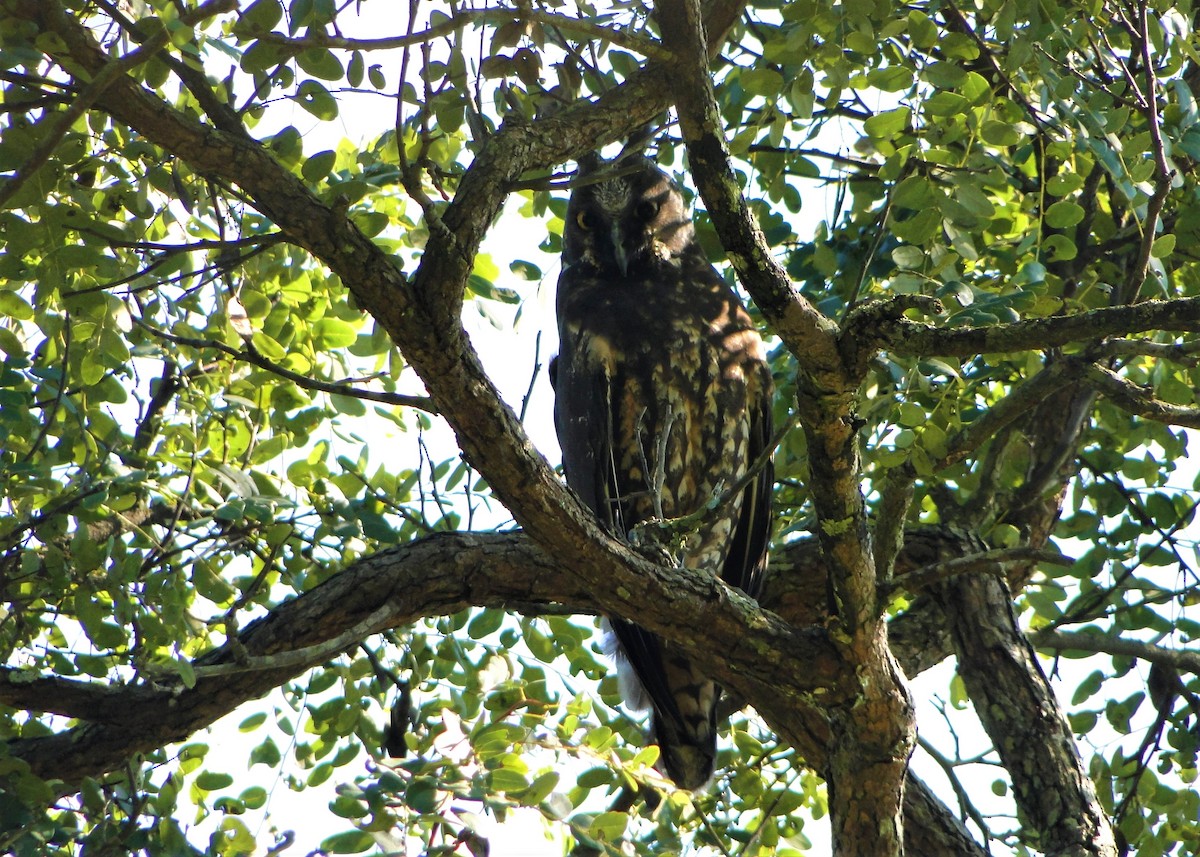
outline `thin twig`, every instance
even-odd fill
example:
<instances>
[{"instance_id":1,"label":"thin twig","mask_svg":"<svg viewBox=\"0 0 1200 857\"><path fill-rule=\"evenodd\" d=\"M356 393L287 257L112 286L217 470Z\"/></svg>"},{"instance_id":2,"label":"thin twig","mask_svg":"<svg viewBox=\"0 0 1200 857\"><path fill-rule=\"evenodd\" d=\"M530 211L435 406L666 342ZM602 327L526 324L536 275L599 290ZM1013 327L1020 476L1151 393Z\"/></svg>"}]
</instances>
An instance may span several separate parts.
<instances>
[{"instance_id":1,"label":"thin twig","mask_svg":"<svg viewBox=\"0 0 1200 857\"><path fill-rule=\"evenodd\" d=\"M936 563L906 574L880 588L885 597L898 590L913 592L953 577L975 572L996 573L1009 563L1021 563L1036 561L1066 566L1073 565L1075 561L1053 550L1024 547L993 550Z\"/></svg>"},{"instance_id":2,"label":"thin twig","mask_svg":"<svg viewBox=\"0 0 1200 857\"><path fill-rule=\"evenodd\" d=\"M345 383L323 381L294 372L266 358L247 343L245 348L239 350L218 341L178 336L150 325L143 321L136 320L137 324L156 337L175 344L200 349L213 349L239 360L262 368L303 388L320 392L378 402L395 406L416 408L431 413L437 413L430 397L406 395L381 391L364 390Z\"/></svg>"},{"instance_id":3,"label":"thin twig","mask_svg":"<svg viewBox=\"0 0 1200 857\"><path fill-rule=\"evenodd\" d=\"M1191 428L1200 428L1200 409L1183 407L1162 401L1154 397L1153 392L1120 377L1110 370L1092 363L1086 369L1086 380L1100 393L1120 408L1132 414L1157 422Z\"/></svg>"},{"instance_id":4,"label":"thin twig","mask_svg":"<svg viewBox=\"0 0 1200 857\"><path fill-rule=\"evenodd\" d=\"M426 29L399 36L376 38L350 38L315 32L302 38L290 37L275 33L267 33L257 36L257 41L299 50L317 47L363 51L390 50L425 44L437 38L450 35L471 24L491 24L517 21L555 27L564 32L569 32L589 42L604 42L632 51L648 58L667 59L670 55L658 42L627 31L610 28L585 19L539 11L526 7L507 10L497 9L464 10L442 22Z\"/></svg>"}]
</instances>

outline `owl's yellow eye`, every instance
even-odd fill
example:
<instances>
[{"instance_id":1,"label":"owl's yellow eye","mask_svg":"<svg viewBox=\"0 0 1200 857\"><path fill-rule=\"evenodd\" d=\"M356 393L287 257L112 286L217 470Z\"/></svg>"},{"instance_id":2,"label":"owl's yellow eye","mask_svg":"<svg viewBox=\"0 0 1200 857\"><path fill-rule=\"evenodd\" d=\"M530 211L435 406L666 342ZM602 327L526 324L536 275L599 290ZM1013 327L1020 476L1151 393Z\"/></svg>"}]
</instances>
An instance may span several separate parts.
<instances>
[{"instance_id":1,"label":"owl's yellow eye","mask_svg":"<svg viewBox=\"0 0 1200 857\"><path fill-rule=\"evenodd\" d=\"M591 229L593 225L592 219L588 213L588 212L580 210L577 214L575 219L578 227L586 232Z\"/></svg>"}]
</instances>

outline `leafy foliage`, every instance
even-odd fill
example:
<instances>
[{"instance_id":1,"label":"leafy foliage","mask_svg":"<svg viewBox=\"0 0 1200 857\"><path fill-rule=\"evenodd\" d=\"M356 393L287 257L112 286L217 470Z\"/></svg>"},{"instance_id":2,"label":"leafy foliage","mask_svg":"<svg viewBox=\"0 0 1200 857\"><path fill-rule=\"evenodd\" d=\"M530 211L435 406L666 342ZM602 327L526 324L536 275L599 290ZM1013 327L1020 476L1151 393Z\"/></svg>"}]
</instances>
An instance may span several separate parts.
<instances>
[{"instance_id":1,"label":"leafy foliage","mask_svg":"<svg viewBox=\"0 0 1200 857\"><path fill-rule=\"evenodd\" d=\"M258 619L383 549L450 532L507 528L512 519L490 487L497 464L463 457L406 354L348 284L231 177L196 167L196 154L154 139L102 106L103 82L62 34L82 25L165 110L232 135L248 133L304 188L412 273L443 230L470 168L502 130L561 116L625 85L667 53L647 2L451 6L307 0L218 3L0 0L0 174L0 590L3 600L0 735L12 747L130 709L138 689L193 688L215 652ZM878 299L917 296L943 301L942 331L985 328L1200 294L1198 47L1189 4L1004 2L832 5L799 0L746 4L713 67L718 107L741 186L768 245L807 300L839 322ZM0 844L13 854L247 854L275 843L249 819L280 810L288 795L334 782L325 852L484 853L482 817L533 808L580 853L801 854L827 797L809 763L748 708L731 719L714 786L703 795L674 792L654 769L657 752L624 710L590 622L541 603L514 614L483 604L346 642L274 694L236 713L252 749L235 759L200 734L59 788L11 749L0 755ZM1012 338L982 352L883 350L868 366L858 397L865 497L877 520L894 514L895 480L912 483L902 525L960 525L1000 548L1060 546L1076 563L1009 563L1019 619L1050 660L1100 804L1133 854L1200 854L1195 782L1200 691L1187 650L1198 634L1194 476L1187 450L1200 378L1191 322L1164 329L1100 330L1036 347ZM472 259L463 316L484 318L507 350L516 349L554 276L566 199L549 163L516 178L498 243ZM1017 854L1044 847L1011 800L985 815L991 779L1003 798L1015 786L989 766L986 782L968 769L999 760L986 740L958 741L970 705L958 680L946 688L948 737L917 754L941 766L945 794L981 838ZM794 544L815 528L806 433L795 428L778 445L777 545ZM795 419L798 358L782 342L774 349L778 425ZM682 133L664 117L654 137L658 160L686 176ZM925 597L902 579L889 604L897 629ZM725 254L715 224L701 212L697 227L715 259ZM1060 382L1025 403L1033 378L1065 366ZM521 412L547 390L538 373L522 380ZM260 765L282 779L284 790L244 784ZM50 696L22 695L54 678Z\"/></svg>"}]
</instances>

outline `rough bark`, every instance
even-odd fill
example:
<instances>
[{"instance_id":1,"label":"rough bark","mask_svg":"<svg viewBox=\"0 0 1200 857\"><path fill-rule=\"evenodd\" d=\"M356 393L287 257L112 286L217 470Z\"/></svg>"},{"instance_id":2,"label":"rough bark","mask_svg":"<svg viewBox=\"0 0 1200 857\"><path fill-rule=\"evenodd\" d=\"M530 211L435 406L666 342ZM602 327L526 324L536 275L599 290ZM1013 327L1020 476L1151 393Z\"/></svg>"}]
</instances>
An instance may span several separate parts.
<instances>
[{"instance_id":1,"label":"rough bark","mask_svg":"<svg viewBox=\"0 0 1200 857\"><path fill-rule=\"evenodd\" d=\"M1050 857L1115 857L1117 850L1109 821L1100 804L1068 724L1027 640L1016 625L1009 590L997 576L972 576L941 585L940 595L958 659L958 669L978 714L1012 780L1016 800L1031 844Z\"/></svg>"}]
</instances>

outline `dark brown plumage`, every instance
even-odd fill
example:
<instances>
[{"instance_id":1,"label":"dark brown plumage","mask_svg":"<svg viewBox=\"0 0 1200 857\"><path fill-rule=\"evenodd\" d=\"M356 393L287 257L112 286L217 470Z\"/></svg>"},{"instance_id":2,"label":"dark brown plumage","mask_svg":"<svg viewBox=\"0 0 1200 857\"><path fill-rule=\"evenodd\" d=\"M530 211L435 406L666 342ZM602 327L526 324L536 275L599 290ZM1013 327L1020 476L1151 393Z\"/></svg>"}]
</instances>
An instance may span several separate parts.
<instances>
[{"instance_id":1,"label":"dark brown plumage","mask_svg":"<svg viewBox=\"0 0 1200 857\"><path fill-rule=\"evenodd\" d=\"M638 524L653 518L676 518L693 513L734 486L765 449L771 434L771 380L762 344L737 296L709 263L697 241L678 187L649 160L584 162L567 210L562 269L557 292L560 351L553 374L556 395L555 418L567 481L610 531L626 538ZM631 709L653 708L653 732L665 770L679 786L693 790L706 784L713 772L720 688L674 646L620 618L611 619L623 695ZM772 476L769 464L739 494L713 510L683 545L681 560L687 567L713 573L756 597L766 562Z\"/></svg>"}]
</instances>

